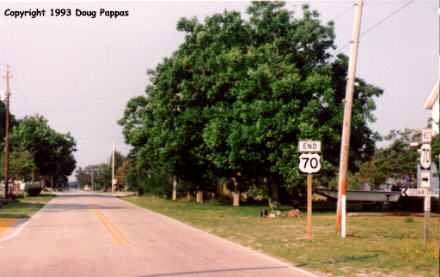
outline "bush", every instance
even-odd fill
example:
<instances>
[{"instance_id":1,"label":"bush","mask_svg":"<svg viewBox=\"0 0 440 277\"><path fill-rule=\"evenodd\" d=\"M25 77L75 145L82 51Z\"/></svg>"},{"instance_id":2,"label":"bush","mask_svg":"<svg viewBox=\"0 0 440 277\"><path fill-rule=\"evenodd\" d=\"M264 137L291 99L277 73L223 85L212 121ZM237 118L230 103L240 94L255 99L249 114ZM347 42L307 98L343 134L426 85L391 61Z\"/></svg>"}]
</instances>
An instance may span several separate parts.
<instances>
[{"instance_id":1,"label":"bush","mask_svg":"<svg viewBox=\"0 0 440 277\"><path fill-rule=\"evenodd\" d=\"M42 190L41 185L37 184L26 184L25 189L29 196L36 196L40 194L41 190Z\"/></svg>"}]
</instances>

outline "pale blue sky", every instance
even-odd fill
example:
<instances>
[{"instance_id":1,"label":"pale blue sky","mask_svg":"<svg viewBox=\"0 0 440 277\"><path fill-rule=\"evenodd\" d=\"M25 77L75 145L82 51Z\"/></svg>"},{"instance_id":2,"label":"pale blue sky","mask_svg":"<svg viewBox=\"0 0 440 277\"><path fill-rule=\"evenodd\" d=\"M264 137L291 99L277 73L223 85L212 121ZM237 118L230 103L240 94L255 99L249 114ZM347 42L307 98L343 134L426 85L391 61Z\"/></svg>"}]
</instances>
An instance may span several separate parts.
<instances>
[{"instance_id":1,"label":"pale blue sky","mask_svg":"<svg viewBox=\"0 0 440 277\"><path fill-rule=\"evenodd\" d=\"M189 2L170 2L102 3L0 3L0 72L3 76L8 63L13 77L11 81L11 112L20 117L38 112L46 117L53 128L60 132L71 132L78 144L78 150L75 154L79 167L109 161L112 139L116 139L116 148L125 154L130 150L124 143L121 129L115 122L122 117L125 104L131 97L142 94L148 82L146 68L153 68L165 57L170 55L183 40L183 34L176 31L175 26L179 18L196 16L200 19L225 9L245 12L248 2ZM423 111L423 104L439 74L439 36L438 1L414 1L399 12L361 37L360 41L357 76L384 89L384 95L377 99L376 122L370 126L383 135L392 129L412 128L423 129L431 112ZM354 12L353 1L310 1L310 7L319 10L323 23L335 18L336 45L340 47L351 41ZM47 10L61 7L85 10L128 10L130 15L124 18L112 19L98 17L94 19L74 17L66 18L45 17L33 19L14 19L4 15L5 9L22 10L38 8ZM361 33L392 13L409 1L365 1ZM295 4L299 9L303 1L289 1L287 7L292 8ZM341 50L349 56L350 47ZM0 89L6 89L3 80Z\"/></svg>"}]
</instances>

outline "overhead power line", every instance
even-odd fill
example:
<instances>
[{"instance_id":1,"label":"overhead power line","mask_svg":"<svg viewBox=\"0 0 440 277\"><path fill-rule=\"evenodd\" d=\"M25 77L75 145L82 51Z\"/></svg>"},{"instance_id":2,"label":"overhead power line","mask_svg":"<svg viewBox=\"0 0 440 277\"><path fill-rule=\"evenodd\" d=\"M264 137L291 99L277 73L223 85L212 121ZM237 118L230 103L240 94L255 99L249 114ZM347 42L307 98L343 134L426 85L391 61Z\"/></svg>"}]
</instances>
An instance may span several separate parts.
<instances>
[{"instance_id":1,"label":"overhead power line","mask_svg":"<svg viewBox=\"0 0 440 277\"><path fill-rule=\"evenodd\" d=\"M360 37L364 36L371 31L389 19L405 8L409 5L414 2L414 0L410 0L388 15L364 31L360 34ZM341 52L344 49L349 46L352 42L351 41L349 42L343 46L335 50L335 54L337 54Z\"/></svg>"},{"instance_id":2,"label":"overhead power line","mask_svg":"<svg viewBox=\"0 0 440 277\"><path fill-rule=\"evenodd\" d=\"M361 36L365 35L372 30L396 14L409 5L414 2L414 0L410 0L387 16L369 28L363 32L362 31Z\"/></svg>"},{"instance_id":3,"label":"overhead power line","mask_svg":"<svg viewBox=\"0 0 440 277\"><path fill-rule=\"evenodd\" d=\"M125 91L141 90L142 92L145 90L145 86L135 86L137 87L107 88L90 88L68 89L49 89L51 90L43 89L39 90L33 89L29 89L25 91L30 92L39 93L43 92L64 93L75 93L72 95L77 95L83 92L83 94L87 94L91 92L107 92L105 93L112 92L119 93ZM43 95L53 96L54 95L46 94L40 94Z\"/></svg>"},{"instance_id":4,"label":"overhead power line","mask_svg":"<svg viewBox=\"0 0 440 277\"><path fill-rule=\"evenodd\" d=\"M353 9L353 8L357 5L353 4L348 8L346 9L342 12L330 20L330 21L334 21L339 18L345 14L349 11Z\"/></svg>"}]
</instances>

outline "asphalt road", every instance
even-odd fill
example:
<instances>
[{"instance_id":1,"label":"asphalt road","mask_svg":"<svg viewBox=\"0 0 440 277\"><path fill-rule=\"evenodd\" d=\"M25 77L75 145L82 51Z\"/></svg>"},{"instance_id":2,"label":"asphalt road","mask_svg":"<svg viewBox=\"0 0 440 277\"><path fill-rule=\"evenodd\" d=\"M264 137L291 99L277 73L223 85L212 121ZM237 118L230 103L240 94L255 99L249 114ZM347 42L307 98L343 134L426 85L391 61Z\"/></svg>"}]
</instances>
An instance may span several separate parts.
<instances>
[{"instance_id":1,"label":"asphalt road","mask_svg":"<svg viewBox=\"0 0 440 277\"><path fill-rule=\"evenodd\" d=\"M301 276L316 276L307 272L252 250L243 247L194 228L185 224L108 195L87 193L82 190L59 194L29 220L14 227L0 237L0 276L129 276L157 277L162 276L262 276L266 277Z\"/></svg>"}]
</instances>

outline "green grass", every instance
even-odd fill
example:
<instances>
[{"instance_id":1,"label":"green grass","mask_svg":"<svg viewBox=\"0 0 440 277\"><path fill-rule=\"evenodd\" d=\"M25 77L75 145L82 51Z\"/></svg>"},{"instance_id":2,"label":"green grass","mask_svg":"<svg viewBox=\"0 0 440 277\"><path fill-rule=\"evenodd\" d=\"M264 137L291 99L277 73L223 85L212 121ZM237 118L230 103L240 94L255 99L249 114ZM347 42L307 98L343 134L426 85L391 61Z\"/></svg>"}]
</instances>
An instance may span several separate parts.
<instances>
[{"instance_id":1,"label":"green grass","mask_svg":"<svg viewBox=\"0 0 440 277\"><path fill-rule=\"evenodd\" d=\"M48 202L55 196L52 194L43 193L38 196L22 198L20 198L18 202L11 202L5 205L0 208L0 218L28 218L30 217L44 206Z\"/></svg>"},{"instance_id":2,"label":"green grass","mask_svg":"<svg viewBox=\"0 0 440 277\"><path fill-rule=\"evenodd\" d=\"M333 276L438 276L438 257L439 253L438 228L438 218L431 218L430 227L431 234L435 239L425 248L423 244L423 218L414 218L410 221L405 217L347 217L347 238L343 239L336 235L334 226L335 220L334 213L329 212L319 213L314 213L312 225L313 239L306 239L306 214L302 213L301 219L281 217L273 219L259 217L260 209L267 209L267 206L249 206L233 207L229 204L213 203L198 204L194 202L172 201L146 196L134 196L122 198L130 202L190 224L199 228L257 250L261 250L269 254L308 270L324 273Z\"/></svg>"}]
</instances>

